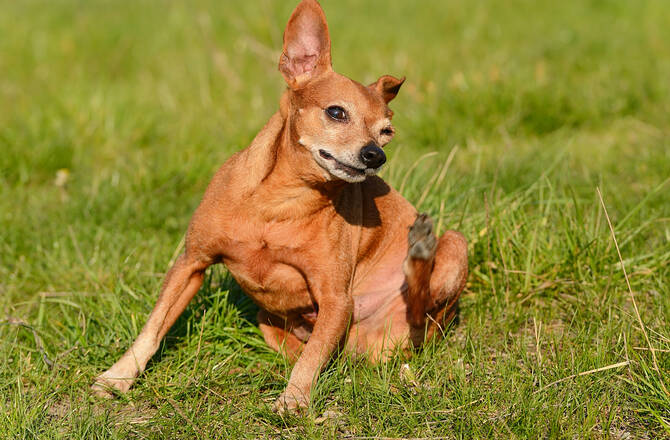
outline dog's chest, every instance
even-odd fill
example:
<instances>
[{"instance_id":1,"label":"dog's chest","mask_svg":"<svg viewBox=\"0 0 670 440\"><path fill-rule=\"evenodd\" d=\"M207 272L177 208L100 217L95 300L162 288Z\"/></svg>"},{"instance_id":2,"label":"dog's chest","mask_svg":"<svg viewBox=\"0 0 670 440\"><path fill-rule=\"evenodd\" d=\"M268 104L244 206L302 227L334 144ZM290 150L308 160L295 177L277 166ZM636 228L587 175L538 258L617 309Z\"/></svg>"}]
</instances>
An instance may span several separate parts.
<instances>
[{"instance_id":1,"label":"dog's chest","mask_svg":"<svg viewBox=\"0 0 670 440\"><path fill-rule=\"evenodd\" d=\"M224 262L230 272L246 293L259 305L269 311L282 315L302 312L313 308L312 302L303 273L302 261L309 262L309 230L300 224L274 222L264 223L247 222L241 221L231 237L231 248Z\"/></svg>"}]
</instances>

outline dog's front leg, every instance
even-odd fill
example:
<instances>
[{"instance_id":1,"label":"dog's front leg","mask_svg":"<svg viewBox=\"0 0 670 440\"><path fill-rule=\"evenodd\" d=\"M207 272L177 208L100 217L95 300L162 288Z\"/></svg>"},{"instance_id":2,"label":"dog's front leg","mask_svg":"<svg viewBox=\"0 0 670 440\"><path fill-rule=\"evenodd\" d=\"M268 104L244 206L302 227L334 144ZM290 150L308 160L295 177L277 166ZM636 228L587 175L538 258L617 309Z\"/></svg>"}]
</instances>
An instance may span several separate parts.
<instances>
[{"instance_id":1,"label":"dog's front leg","mask_svg":"<svg viewBox=\"0 0 670 440\"><path fill-rule=\"evenodd\" d=\"M319 373L328 361L344 336L348 327L353 311L353 298L348 291L346 294L337 294L323 295L324 299L318 302L319 310L315 325L312 333L293 369L286 389L277 400L274 405L275 410L279 412L295 410L300 407L305 407L309 404L311 390L317 379Z\"/></svg>"},{"instance_id":2,"label":"dog's front leg","mask_svg":"<svg viewBox=\"0 0 670 440\"><path fill-rule=\"evenodd\" d=\"M181 255L167 274L157 302L140 334L132 345L126 352L113 366L96 378L92 388L95 393L104 397L111 397L114 389L121 392L127 392L138 375L143 372L149 360L157 350L163 337L181 314L201 286L205 269L212 263L203 259L195 258L187 253Z\"/></svg>"}]
</instances>

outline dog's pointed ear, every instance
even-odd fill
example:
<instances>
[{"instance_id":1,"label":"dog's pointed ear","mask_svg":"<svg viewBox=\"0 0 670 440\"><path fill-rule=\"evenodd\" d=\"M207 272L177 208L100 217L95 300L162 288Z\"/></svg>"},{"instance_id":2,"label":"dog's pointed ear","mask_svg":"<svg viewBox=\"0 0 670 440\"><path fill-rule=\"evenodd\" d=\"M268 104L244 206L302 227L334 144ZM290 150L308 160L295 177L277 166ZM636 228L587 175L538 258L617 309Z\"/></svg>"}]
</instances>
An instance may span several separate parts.
<instances>
[{"instance_id":1,"label":"dog's pointed ear","mask_svg":"<svg viewBox=\"0 0 670 440\"><path fill-rule=\"evenodd\" d=\"M384 75L378 79L375 83L370 84L368 87L379 93L387 104L396 97L402 85L405 81L405 77L398 79L392 76L388 75Z\"/></svg>"},{"instance_id":2,"label":"dog's pointed ear","mask_svg":"<svg viewBox=\"0 0 670 440\"><path fill-rule=\"evenodd\" d=\"M292 14L284 32L283 50L279 62L279 69L288 84L292 88L297 88L312 79L332 69L331 64L330 39L325 15L317 0L302 0Z\"/></svg>"}]
</instances>

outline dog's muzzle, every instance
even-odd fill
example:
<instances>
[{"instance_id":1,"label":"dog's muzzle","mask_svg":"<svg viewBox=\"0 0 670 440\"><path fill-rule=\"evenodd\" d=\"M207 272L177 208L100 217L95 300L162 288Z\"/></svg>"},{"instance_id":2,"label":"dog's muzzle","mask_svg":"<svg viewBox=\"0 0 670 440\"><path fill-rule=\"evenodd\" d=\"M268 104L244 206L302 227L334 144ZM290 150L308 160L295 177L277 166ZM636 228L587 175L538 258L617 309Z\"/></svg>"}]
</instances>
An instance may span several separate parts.
<instances>
[{"instance_id":1,"label":"dog's muzzle","mask_svg":"<svg viewBox=\"0 0 670 440\"><path fill-rule=\"evenodd\" d=\"M383 150L378 146L374 143L370 143L362 148L360 152L360 158L363 164L368 168L376 169L382 166L386 161L386 156Z\"/></svg>"}]
</instances>

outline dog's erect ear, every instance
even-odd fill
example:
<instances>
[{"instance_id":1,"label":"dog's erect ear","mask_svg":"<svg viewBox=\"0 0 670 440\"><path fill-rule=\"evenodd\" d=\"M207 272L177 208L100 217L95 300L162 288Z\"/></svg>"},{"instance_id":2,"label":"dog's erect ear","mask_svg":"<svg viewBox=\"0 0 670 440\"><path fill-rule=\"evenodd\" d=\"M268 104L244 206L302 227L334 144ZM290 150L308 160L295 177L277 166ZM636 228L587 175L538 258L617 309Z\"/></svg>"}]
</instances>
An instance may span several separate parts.
<instances>
[{"instance_id":1,"label":"dog's erect ear","mask_svg":"<svg viewBox=\"0 0 670 440\"><path fill-rule=\"evenodd\" d=\"M312 79L332 69L331 64L330 41L325 15L319 4L316 0L302 0L291 15L284 33L283 49L279 62L279 69L288 84L292 88L297 88Z\"/></svg>"},{"instance_id":2,"label":"dog's erect ear","mask_svg":"<svg viewBox=\"0 0 670 440\"><path fill-rule=\"evenodd\" d=\"M384 100L387 104L396 97L401 87L405 80L405 77L398 79L392 76L388 75L384 75L378 79L375 83L370 84L368 87L374 90L382 96Z\"/></svg>"}]
</instances>

